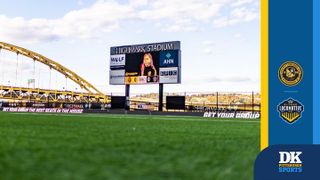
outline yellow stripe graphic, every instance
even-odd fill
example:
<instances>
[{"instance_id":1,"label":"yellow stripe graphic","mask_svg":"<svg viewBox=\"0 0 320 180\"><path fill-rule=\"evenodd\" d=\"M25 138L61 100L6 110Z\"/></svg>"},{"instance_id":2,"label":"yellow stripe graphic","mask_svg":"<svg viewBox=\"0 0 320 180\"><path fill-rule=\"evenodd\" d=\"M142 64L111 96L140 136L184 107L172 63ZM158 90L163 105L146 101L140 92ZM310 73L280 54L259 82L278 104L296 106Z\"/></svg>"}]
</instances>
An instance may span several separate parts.
<instances>
[{"instance_id":1,"label":"yellow stripe graphic","mask_svg":"<svg viewBox=\"0 0 320 180\"><path fill-rule=\"evenodd\" d=\"M261 0L261 89L262 101L261 106L262 104L261 111L261 142L260 146L261 150L265 149L268 145L268 62L269 58L268 53L269 53L268 42L268 8L268 0Z\"/></svg>"}]
</instances>

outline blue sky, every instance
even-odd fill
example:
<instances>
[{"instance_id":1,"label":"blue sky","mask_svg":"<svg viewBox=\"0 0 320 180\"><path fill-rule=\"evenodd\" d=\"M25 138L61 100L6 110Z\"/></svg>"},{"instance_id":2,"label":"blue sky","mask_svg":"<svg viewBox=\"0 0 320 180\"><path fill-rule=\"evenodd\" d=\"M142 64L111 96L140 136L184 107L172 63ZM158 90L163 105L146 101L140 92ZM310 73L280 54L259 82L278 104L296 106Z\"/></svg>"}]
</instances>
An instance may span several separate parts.
<instances>
[{"instance_id":1,"label":"blue sky","mask_svg":"<svg viewBox=\"0 0 320 180\"><path fill-rule=\"evenodd\" d=\"M86 79L106 93L115 92L123 93L124 86L110 86L108 80L109 50L110 46L180 40L182 45L182 85L165 85L165 92L190 92L239 91L243 92L260 91L260 7L259 0L118 0L70 0L66 1L60 0L53 1L49 0L18 0L4 1L0 0L0 41L11 43L34 51L44 55L64 65ZM13 53L1 53L2 63L2 84L8 84L8 78L13 82L17 79L15 72L15 58ZM25 83L32 73L33 66L30 60L30 64L23 62L19 65L21 76L18 78L21 86L26 86ZM132 86L132 93L145 92L156 92L158 88L156 85L146 86ZM48 71L40 65L36 65L40 70L42 78L38 80L41 87L48 88ZM60 88L65 84L61 77L52 71L53 83L49 86ZM68 88L75 88L71 81ZM21 61L28 58L20 57Z\"/></svg>"}]
</instances>

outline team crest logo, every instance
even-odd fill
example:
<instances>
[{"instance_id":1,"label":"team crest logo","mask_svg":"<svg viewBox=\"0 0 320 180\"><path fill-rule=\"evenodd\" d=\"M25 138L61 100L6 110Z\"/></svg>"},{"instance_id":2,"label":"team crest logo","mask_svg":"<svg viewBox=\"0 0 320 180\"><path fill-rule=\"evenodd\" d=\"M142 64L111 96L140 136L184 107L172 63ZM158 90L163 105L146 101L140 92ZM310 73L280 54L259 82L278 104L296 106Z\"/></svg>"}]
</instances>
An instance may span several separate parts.
<instances>
[{"instance_id":1,"label":"team crest logo","mask_svg":"<svg viewBox=\"0 0 320 180\"><path fill-rule=\"evenodd\" d=\"M291 98L287 100L278 105L278 110L282 119L291 124L298 120L302 115L302 113L304 110L304 106L299 102Z\"/></svg>"},{"instance_id":2,"label":"team crest logo","mask_svg":"<svg viewBox=\"0 0 320 180\"><path fill-rule=\"evenodd\" d=\"M288 61L281 65L281 66L278 73L279 78L282 83L288 86L294 86L298 84L302 80L303 72L302 68L301 67L298 63L292 61Z\"/></svg>"}]
</instances>

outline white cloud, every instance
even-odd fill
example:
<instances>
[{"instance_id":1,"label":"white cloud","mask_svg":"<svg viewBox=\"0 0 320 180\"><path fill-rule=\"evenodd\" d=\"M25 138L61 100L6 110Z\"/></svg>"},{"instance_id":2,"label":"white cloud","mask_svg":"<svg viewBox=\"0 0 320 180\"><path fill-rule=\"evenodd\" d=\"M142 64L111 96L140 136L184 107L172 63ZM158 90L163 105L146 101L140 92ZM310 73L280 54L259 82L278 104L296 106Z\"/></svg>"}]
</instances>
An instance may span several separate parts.
<instances>
[{"instance_id":1,"label":"white cloud","mask_svg":"<svg viewBox=\"0 0 320 180\"><path fill-rule=\"evenodd\" d=\"M210 21L219 14L223 7L227 6L231 0L183 0L185 1L177 0L155 0L150 3L150 8L139 11L138 14L139 18L144 20L155 21L165 21L164 25L162 26L161 30L168 32L191 32L200 30L200 26L195 25L199 22L202 23L206 23Z\"/></svg>"},{"instance_id":2,"label":"white cloud","mask_svg":"<svg viewBox=\"0 0 320 180\"><path fill-rule=\"evenodd\" d=\"M26 42L53 41L63 39L76 39L99 38L104 34L118 29L128 21L134 22L138 20L142 22L148 21L154 24L160 31L171 32L192 32L201 30L205 24L214 21L215 27L222 27L237 24L243 22L251 21L257 18L257 9L242 6L238 6L247 4L254 0L239 0L235 3L231 3L232 0L157 0L150 1L148 0L131 0L121 3L114 0L97 0L92 6L78 10L71 11L60 18L54 19L26 19L22 17L11 18L4 15L0 15L0 39L7 41L22 41ZM225 10L231 8L232 10L228 16L223 16ZM81 0L77 1L81 4Z\"/></svg>"},{"instance_id":3,"label":"white cloud","mask_svg":"<svg viewBox=\"0 0 320 180\"><path fill-rule=\"evenodd\" d=\"M180 20L175 20L177 21L171 24L169 23L164 24L160 23L158 23L157 22L156 27L161 28L159 29L165 32L194 32L199 30L199 28L198 27L193 25L192 22L192 20L188 19L178 19Z\"/></svg>"},{"instance_id":4,"label":"white cloud","mask_svg":"<svg viewBox=\"0 0 320 180\"><path fill-rule=\"evenodd\" d=\"M168 19L180 20L186 18L190 18L202 21L209 20L220 12L221 8L225 6L226 4L232 0L183 0L185 1L177 0L155 0L150 4L151 8L143 10L139 13L140 18L149 20L169 18Z\"/></svg>"},{"instance_id":5,"label":"white cloud","mask_svg":"<svg viewBox=\"0 0 320 180\"><path fill-rule=\"evenodd\" d=\"M258 91L259 87L260 82L259 78L255 77L252 77L244 75L240 75L236 76L232 75L228 76L214 75L209 75L211 76L192 77L188 78L184 83L188 85L192 85L194 89L195 82L196 83L201 84L205 83L207 87L208 86L212 86L216 88L214 89L220 91L225 91L224 88L234 91L240 91L244 90L245 91L249 91L253 90ZM245 87L248 86L253 87L257 87L258 89L255 88L251 89L247 87ZM243 86L241 85L243 84L247 85ZM225 88L227 87L233 87L231 88ZM206 88L205 88L205 89L209 90Z\"/></svg>"},{"instance_id":6,"label":"white cloud","mask_svg":"<svg viewBox=\"0 0 320 180\"><path fill-rule=\"evenodd\" d=\"M259 15L258 10L259 9L255 8L239 7L241 8L236 8L232 10L229 16L225 16L215 20L214 22L214 26L219 28L222 27L235 25L244 22L249 22L257 19Z\"/></svg>"},{"instance_id":7,"label":"white cloud","mask_svg":"<svg viewBox=\"0 0 320 180\"><path fill-rule=\"evenodd\" d=\"M203 45L208 46L212 46L216 44L214 41L208 40L206 40L202 42Z\"/></svg>"},{"instance_id":8,"label":"white cloud","mask_svg":"<svg viewBox=\"0 0 320 180\"><path fill-rule=\"evenodd\" d=\"M11 18L0 14L0 38L9 41L17 39L29 42L46 41L51 41L63 38L92 38L97 37L101 33L109 32L118 28L120 20L126 20L135 17L134 9L128 5L123 5L113 1L97 1L93 6L79 10L67 13L64 17L57 19L35 19L27 20L21 17Z\"/></svg>"},{"instance_id":9,"label":"white cloud","mask_svg":"<svg viewBox=\"0 0 320 180\"><path fill-rule=\"evenodd\" d=\"M17 62L16 57L7 58L1 57L0 58L0 62L1 70L0 72L5 71L6 73L11 72L15 72L16 68L18 68L18 71L30 72L33 71L33 67L31 63L26 62L24 58L21 56L19 56L18 59L18 65Z\"/></svg>"},{"instance_id":10,"label":"white cloud","mask_svg":"<svg viewBox=\"0 0 320 180\"><path fill-rule=\"evenodd\" d=\"M251 3L253 3L253 0L237 0L237 1L231 4L231 6L232 6L236 7L245 5Z\"/></svg>"},{"instance_id":11,"label":"white cloud","mask_svg":"<svg viewBox=\"0 0 320 180\"><path fill-rule=\"evenodd\" d=\"M77 0L77 4L80 6L82 6L84 4L83 1L84 0Z\"/></svg>"},{"instance_id":12,"label":"white cloud","mask_svg":"<svg viewBox=\"0 0 320 180\"><path fill-rule=\"evenodd\" d=\"M238 33L236 34L234 34L233 37L237 39L242 38L242 34Z\"/></svg>"},{"instance_id":13,"label":"white cloud","mask_svg":"<svg viewBox=\"0 0 320 180\"><path fill-rule=\"evenodd\" d=\"M254 80L249 77L238 77L234 76L236 77L212 77L207 79L207 82L213 83L216 82L225 82L238 83L251 82Z\"/></svg>"},{"instance_id":14,"label":"white cloud","mask_svg":"<svg viewBox=\"0 0 320 180\"><path fill-rule=\"evenodd\" d=\"M211 47L207 47L203 49L203 52L206 54L210 55L214 53L214 49Z\"/></svg>"},{"instance_id":15,"label":"white cloud","mask_svg":"<svg viewBox=\"0 0 320 180\"><path fill-rule=\"evenodd\" d=\"M217 53L215 48L216 42L215 42L211 40L205 40L200 43L204 46L203 47L202 49L205 54L211 55L215 53L215 54Z\"/></svg>"},{"instance_id":16,"label":"white cloud","mask_svg":"<svg viewBox=\"0 0 320 180\"><path fill-rule=\"evenodd\" d=\"M148 0L129 0L129 4L132 6L137 7L142 6L146 6L148 4Z\"/></svg>"}]
</instances>

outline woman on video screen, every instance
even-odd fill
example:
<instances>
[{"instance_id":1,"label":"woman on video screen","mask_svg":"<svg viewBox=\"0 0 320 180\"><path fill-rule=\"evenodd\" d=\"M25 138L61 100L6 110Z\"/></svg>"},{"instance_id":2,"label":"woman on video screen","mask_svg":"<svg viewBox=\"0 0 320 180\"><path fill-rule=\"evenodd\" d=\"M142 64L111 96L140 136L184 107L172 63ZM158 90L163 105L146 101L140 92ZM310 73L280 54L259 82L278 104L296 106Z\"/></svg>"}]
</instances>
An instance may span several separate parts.
<instances>
[{"instance_id":1,"label":"woman on video screen","mask_svg":"<svg viewBox=\"0 0 320 180\"><path fill-rule=\"evenodd\" d=\"M157 71L153 63L153 59L151 54L150 53L146 53L143 58L143 63L141 65L141 76L149 76L147 77L153 76L157 76Z\"/></svg>"}]
</instances>

